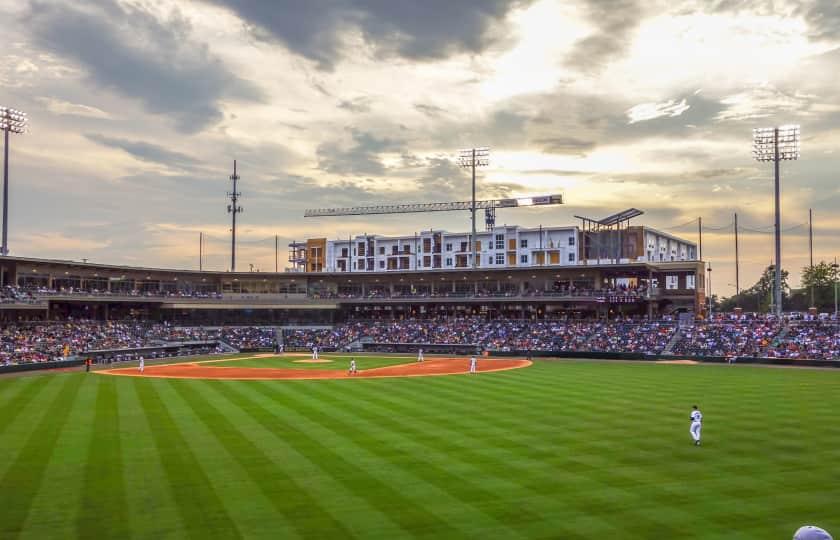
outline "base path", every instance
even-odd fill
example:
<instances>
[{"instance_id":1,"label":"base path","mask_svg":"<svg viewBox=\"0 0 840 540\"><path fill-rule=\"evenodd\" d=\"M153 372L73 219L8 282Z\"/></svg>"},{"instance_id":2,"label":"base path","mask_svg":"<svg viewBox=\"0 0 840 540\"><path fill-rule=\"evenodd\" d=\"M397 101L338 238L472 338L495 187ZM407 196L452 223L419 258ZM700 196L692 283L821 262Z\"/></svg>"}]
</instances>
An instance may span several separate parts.
<instances>
[{"instance_id":1,"label":"base path","mask_svg":"<svg viewBox=\"0 0 840 540\"><path fill-rule=\"evenodd\" d=\"M363 370L352 376L345 370L237 367L204 365L200 363L186 363L146 366L143 374L139 373L137 367L100 370L95 373L110 375L158 378L246 380L305 380L328 379L372 378L414 377L465 374L469 373L469 359L437 359ZM527 367L533 363L529 360L513 359L478 359L477 368L479 374Z\"/></svg>"}]
</instances>

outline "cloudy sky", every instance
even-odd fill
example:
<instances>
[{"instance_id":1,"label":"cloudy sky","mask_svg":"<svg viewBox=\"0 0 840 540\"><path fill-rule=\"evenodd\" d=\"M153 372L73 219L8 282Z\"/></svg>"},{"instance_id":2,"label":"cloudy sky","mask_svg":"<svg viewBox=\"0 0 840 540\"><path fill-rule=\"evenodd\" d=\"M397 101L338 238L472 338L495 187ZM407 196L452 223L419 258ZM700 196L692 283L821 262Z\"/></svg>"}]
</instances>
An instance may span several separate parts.
<instances>
[{"instance_id":1,"label":"cloudy sky","mask_svg":"<svg viewBox=\"0 0 840 540\"><path fill-rule=\"evenodd\" d=\"M726 295L735 283L731 219L738 212L742 230L742 286L752 284L772 254L772 167L751 161L751 128L797 122L803 130L802 161L783 163L783 258L794 277L807 261L807 212L814 208L816 260L840 255L839 125L840 115L840 6L833 0L794 1L517 0L85 0L0 0L4 42L0 63L0 104L29 112L30 133L12 138L10 249L16 255L186 268L198 267L198 232L208 234L206 267L227 269L229 224L225 200L233 158L238 160L243 193L238 268L274 269L274 235L280 236L282 268L290 239L365 233L405 234L432 227L458 231L470 228L467 213L448 213L316 220L302 219L304 208L469 199L469 177L454 164L458 149L474 145L492 148L491 165L480 172L479 197L565 194L565 207L500 211L498 221L532 226L573 224L573 213L599 217L632 206L647 212L639 221L697 241L697 216L704 222L704 256L716 267L714 289Z\"/></svg>"}]
</instances>

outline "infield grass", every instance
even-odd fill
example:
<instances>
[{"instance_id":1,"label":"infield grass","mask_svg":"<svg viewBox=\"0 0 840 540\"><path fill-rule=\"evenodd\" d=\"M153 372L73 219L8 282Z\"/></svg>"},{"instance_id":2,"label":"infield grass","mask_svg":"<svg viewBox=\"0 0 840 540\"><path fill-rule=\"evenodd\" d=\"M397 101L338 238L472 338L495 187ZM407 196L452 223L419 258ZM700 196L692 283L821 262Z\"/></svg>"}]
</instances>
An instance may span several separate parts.
<instances>
[{"instance_id":1,"label":"infield grass","mask_svg":"<svg viewBox=\"0 0 840 540\"><path fill-rule=\"evenodd\" d=\"M840 534L840 427L840 371L537 360L530 368L471 376L308 381L216 381L148 379L77 373L1 379L0 397L0 538L363 538L762 539L789 538L798 526L812 522ZM704 412L703 447L690 445L688 414L695 402Z\"/></svg>"}]
</instances>

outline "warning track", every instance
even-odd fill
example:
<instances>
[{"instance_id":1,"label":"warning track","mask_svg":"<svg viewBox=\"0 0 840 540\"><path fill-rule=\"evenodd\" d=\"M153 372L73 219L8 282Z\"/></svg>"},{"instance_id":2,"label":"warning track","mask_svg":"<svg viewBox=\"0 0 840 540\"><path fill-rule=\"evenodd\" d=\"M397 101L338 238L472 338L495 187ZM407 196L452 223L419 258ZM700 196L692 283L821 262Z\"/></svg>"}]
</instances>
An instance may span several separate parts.
<instances>
[{"instance_id":1,"label":"warning track","mask_svg":"<svg viewBox=\"0 0 840 540\"><path fill-rule=\"evenodd\" d=\"M282 368L265 368L206 365L202 363L184 363L147 366L142 374L134 367L103 370L98 370L97 374L153 378L205 379L228 380L313 380L336 379L414 377L466 374L469 370L469 360L460 358L437 359L362 370L352 376L345 370L325 370ZM496 372L527 367L532 365L532 361L520 359L478 359L477 364L478 373Z\"/></svg>"}]
</instances>

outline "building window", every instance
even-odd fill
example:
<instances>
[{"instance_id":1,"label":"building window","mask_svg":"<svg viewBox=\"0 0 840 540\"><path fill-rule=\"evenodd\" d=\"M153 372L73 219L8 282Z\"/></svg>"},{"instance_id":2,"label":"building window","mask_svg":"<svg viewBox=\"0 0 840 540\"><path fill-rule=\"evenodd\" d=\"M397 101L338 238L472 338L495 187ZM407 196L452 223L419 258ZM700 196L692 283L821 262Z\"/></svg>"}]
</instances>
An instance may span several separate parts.
<instances>
[{"instance_id":1,"label":"building window","mask_svg":"<svg viewBox=\"0 0 840 540\"><path fill-rule=\"evenodd\" d=\"M569 253L568 256L568 261L570 262L574 262L575 260L575 254L573 253Z\"/></svg>"},{"instance_id":2,"label":"building window","mask_svg":"<svg viewBox=\"0 0 840 540\"><path fill-rule=\"evenodd\" d=\"M495 257L496 264L499 265L503 265L504 263L504 254L500 253L497 253Z\"/></svg>"},{"instance_id":3,"label":"building window","mask_svg":"<svg viewBox=\"0 0 840 540\"><path fill-rule=\"evenodd\" d=\"M504 250L504 235L500 234L496 234L498 235L495 235L495 249L499 250L500 249Z\"/></svg>"},{"instance_id":4,"label":"building window","mask_svg":"<svg viewBox=\"0 0 840 540\"><path fill-rule=\"evenodd\" d=\"M447 252L451 252L452 250L452 243L447 243L445 246L445 248Z\"/></svg>"},{"instance_id":5,"label":"building window","mask_svg":"<svg viewBox=\"0 0 840 540\"><path fill-rule=\"evenodd\" d=\"M690 275L686 275L686 288L691 290L695 289L695 275L689 274Z\"/></svg>"},{"instance_id":6,"label":"building window","mask_svg":"<svg viewBox=\"0 0 840 540\"><path fill-rule=\"evenodd\" d=\"M574 246L575 244L575 238L574 236L570 236L568 239L568 245L570 246Z\"/></svg>"},{"instance_id":7,"label":"building window","mask_svg":"<svg viewBox=\"0 0 840 540\"><path fill-rule=\"evenodd\" d=\"M407 253L406 254L410 253L410 245L407 244L403 246L403 253Z\"/></svg>"},{"instance_id":8,"label":"building window","mask_svg":"<svg viewBox=\"0 0 840 540\"><path fill-rule=\"evenodd\" d=\"M461 252L466 252L468 243L466 242L461 242L460 249Z\"/></svg>"},{"instance_id":9,"label":"building window","mask_svg":"<svg viewBox=\"0 0 840 540\"><path fill-rule=\"evenodd\" d=\"M526 239L520 239L520 248L527 248L528 246L528 240Z\"/></svg>"},{"instance_id":10,"label":"building window","mask_svg":"<svg viewBox=\"0 0 840 540\"><path fill-rule=\"evenodd\" d=\"M526 254L524 254L520 256L520 263L527 264L528 262L528 255Z\"/></svg>"},{"instance_id":11,"label":"building window","mask_svg":"<svg viewBox=\"0 0 840 540\"><path fill-rule=\"evenodd\" d=\"M341 251L341 257L346 258L348 255L348 249L346 248L342 248Z\"/></svg>"},{"instance_id":12,"label":"building window","mask_svg":"<svg viewBox=\"0 0 840 540\"><path fill-rule=\"evenodd\" d=\"M446 266L451 267L453 263L453 262L452 258L446 258Z\"/></svg>"},{"instance_id":13,"label":"building window","mask_svg":"<svg viewBox=\"0 0 840 540\"><path fill-rule=\"evenodd\" d=\"M379 250L379 254L382 255L386 254L385 253L385 248L384 246L380 246Z\"/></svg>"},{"instance_id":14,"label":"building window","mask_svg":"<svg viewBox=\"0 0 840 540\"><path fill-rule=\"evenodd\" d=\"M385 266L385 261L380 259L379 264L380 269L383 269Z\"/></svg>"}]
</instances>

